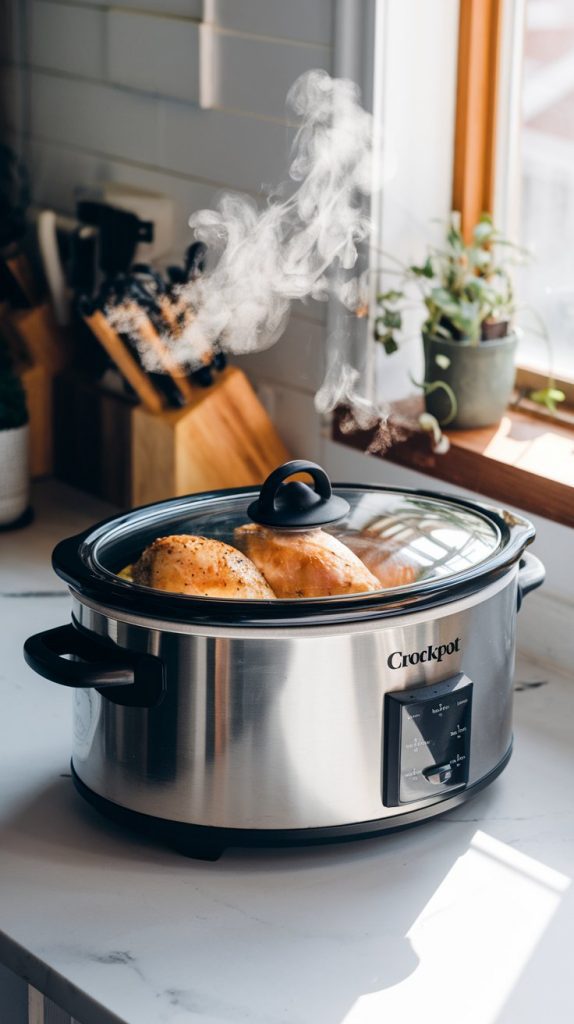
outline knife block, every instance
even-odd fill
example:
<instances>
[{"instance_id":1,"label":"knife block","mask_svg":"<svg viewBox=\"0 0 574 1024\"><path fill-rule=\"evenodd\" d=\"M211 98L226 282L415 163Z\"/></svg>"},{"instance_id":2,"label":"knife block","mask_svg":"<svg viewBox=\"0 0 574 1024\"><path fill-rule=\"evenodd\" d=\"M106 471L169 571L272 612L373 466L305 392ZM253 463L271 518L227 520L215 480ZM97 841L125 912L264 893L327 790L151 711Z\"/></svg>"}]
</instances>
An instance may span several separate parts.
<instances>
[{"instance_id":1,"label":"knife block","mask_svg":"<svg viewBox=\"0 0 574 1024\"><path fill-rule=\"evenodd\" d=\"M56 408L56 475L63 479L121 507L133 507L195 492L260 484L273 469L289 458L289 454L244 373L236 367L227 367L209 388L193 387L194 397L184 408L152 412L122 396L103 391L92 382L73 373L64 374L58 382Z\"/></svg>"},{"instance_id":2,"label":"knife block","mask_svg":"<svg viewBox=\"0 0 574 1024\"><path fill-rule=\"evenodd\" d=\"M29 471L32 478L47 476L51 473L53 466L53 433L52 429L53 409L53 378L44 366L34 365L23 370L21 374L22 383L25 391L29 422Z\"/></svg>"},{"instance_id":3,"label":"knife block","mask_svg":"<svg viewBox=\"0 0 574 1024\"><path fill-rule=\"evenodd\" d=\"M25 389L29 420L29 456L31 477L49 476L53 469L53 384L55 376L61 372L70 358L70 340L68 332L56 323L52 309L46 302L27 309L12 309L5 304L0 307L0 332L8 345Z\"/></svg>"},{"instance_id":4,"label":"knife block","mask_svg":"<svg viewBox=\"0 0 574 1024\"><path fill-rule=\"evenodd\" d=\"M140 405L133 408L131 445L132 461L131 501L134 506L188 493L259 484L277 466L289 458L288 453L244 373L236 367L228 367L210 388L193 388L196 394L192 403L182 409L153 414Z\"/></svg>"}]
</instances>

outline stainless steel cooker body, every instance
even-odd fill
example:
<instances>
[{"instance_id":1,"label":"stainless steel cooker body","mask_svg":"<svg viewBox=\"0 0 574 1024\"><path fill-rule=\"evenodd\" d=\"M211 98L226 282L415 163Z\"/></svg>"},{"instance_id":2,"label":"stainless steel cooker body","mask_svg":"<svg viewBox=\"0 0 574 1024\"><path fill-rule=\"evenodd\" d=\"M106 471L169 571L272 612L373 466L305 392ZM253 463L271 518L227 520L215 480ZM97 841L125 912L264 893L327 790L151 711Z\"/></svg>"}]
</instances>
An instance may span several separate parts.
<instances>
[{"instance_id":1,"label":"stainless steel cooker body","mask_svg":"<svg viewBox=\"0 0 574 1024\"><path fill-rule=\"evenodd\" d=\"M510 753L517 586L517 567L476 594L433 609L365 624L267 629L187 627L159 621L143 623L132 616L117 617L75 596L73 613L80 627L130 650L159 657L166 668L166 690L155 708L126 707L93 689L76 691L73 766L80 781L93 793L124 808L174 822L237 830L284 830L329 829L365 822L365 830L401 824L401 817L447 807L461 798L461 790L437 779L421 779L423 795L386 806L385 773L390 772L385 695L405 691L430 697L463 674L472 685L472 715L465 727L470 733L465 791L469 792L502 767ZM456 689L451 697L436 697L438 726L448 715L439 709L456 700Z\"/></svg>"},{"instance_id":2,"label":"stainless steel cooker body","mask_svg":"<svg viewBox=\"0 0 574 1024\"><path fill-rule=\"evenodd\" d=\"M104 813L203 856L232 844L314 842L376 833L420 821L452 808L495 778L510 758L516 612L524 595L544 582L543 564L524 550L534 537L533 524L509 511L431 492L339 485L335 495L325 471L313 464L296 461L274 471L258 493L246 488L178 499L132 511L59 543L53 555L54 569L69 585L73 599L73 622L27 639L25 659L42 676L75 688L73 775L79 791ZM309 531L324 524L364 558L374 558L385 583L371 591L326 597L235 600L166 592L125 579L125 570L156 537L192 534L231 544L247 517L272 529ZM316 489L286 480L303 470L311 474Z\"/></svg>"}]
</instances>

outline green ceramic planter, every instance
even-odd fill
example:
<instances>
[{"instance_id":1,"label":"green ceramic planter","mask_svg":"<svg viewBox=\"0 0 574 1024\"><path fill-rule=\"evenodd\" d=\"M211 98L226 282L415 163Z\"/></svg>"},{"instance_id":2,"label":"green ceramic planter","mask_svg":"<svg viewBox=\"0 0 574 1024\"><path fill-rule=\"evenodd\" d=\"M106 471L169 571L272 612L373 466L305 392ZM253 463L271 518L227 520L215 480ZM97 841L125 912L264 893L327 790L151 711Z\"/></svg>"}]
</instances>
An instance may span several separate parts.
<instances>
[{"instance_id":1,"label":"green ceramic planter","mask_svg":"<svg viewBox=\"0 0 574 1024\"><path fill-rule=\"evenodd\" d=\"M425 396L426 409L442 423L448 420L448 425L457 428L475 428L493 425L499 422L509 402L514 385L515 373L514 357L518 339L514 332L506 337L474 345L464 341L455 341L423 335L425 359L425 382L445 381L456 395L457 405L456 416L452 419L452 405L448 395L442 387ZM449 367L443 368L436 361L436 355L448 357Z\"/></svg>"}]
</instances>

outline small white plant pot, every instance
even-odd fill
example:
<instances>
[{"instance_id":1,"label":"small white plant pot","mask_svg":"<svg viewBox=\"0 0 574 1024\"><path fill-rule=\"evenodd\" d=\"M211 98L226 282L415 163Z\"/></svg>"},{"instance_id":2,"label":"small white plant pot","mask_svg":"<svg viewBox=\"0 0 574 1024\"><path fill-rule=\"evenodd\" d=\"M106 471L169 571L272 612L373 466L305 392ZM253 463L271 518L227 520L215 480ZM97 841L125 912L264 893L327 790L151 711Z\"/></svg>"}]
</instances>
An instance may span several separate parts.
<instances>
[{"instance_id":1,"label":"small white plant pot","mask_svg":"<svg viewBox=\"0 0 574 1024\"><path fill-rule=\"evenodd\" d=\"M6 525L17 521L28 508L30 487L28 444L29 428L28 424L14 429L0 430L0 525Z\"/></svg>"}]
</instances>

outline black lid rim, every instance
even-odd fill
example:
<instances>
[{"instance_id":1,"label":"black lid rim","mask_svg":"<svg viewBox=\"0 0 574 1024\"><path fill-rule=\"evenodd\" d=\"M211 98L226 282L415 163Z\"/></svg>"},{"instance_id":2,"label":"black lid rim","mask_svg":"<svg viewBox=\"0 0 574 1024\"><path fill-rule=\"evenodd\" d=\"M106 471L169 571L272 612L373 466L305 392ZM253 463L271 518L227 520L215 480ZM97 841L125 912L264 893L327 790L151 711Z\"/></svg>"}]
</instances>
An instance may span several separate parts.
<instances>
[{"instance_id":1,"label":"black lid rim","mask_svg":"<svg viewBox=\"0 0 574 1024\"><path fill-rule=\"evenodd\" d=\"M497 508L436 491L343 483L332 485L340 490L355 490L423 497L450 503L489 520L500 532L501 542L497 550L483 562L456 575L378 591L341 597L258 600L208 598L162 592L124 580L90 562L90 545L113 525L117 526L145 510L173 506L180 498L150 504L102 521L83 532L60 542L54 550L52 560L54 570L70 587L80 600L84 597L108 608L111 614L125 612L142 618L214 626L288 626L296 624L319 625L372 620L429 608L454 601L478 591L508 571L535 537L535 528L529 520ZM235 488L188 496L195 501L254 494L253 488Z\"/></svg>"}]
</instances>

